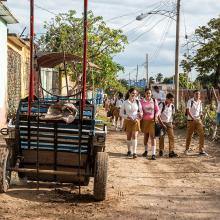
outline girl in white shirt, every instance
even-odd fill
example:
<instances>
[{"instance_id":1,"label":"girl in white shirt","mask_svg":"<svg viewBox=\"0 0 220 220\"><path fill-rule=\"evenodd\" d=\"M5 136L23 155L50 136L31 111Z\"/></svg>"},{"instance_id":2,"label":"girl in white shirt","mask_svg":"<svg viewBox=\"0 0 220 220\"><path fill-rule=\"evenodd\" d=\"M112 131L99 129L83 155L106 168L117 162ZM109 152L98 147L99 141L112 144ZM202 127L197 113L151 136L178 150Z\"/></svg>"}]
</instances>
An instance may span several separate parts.
<instances>
[{"instance_id":1,"label":"girl in white shirt","mask_svg":"<svg viewBox=\"0 0 220 220\"><path fill-rule=\"evenodd\" d=\"M140 130L140 120L143 114L142 107L140 103L136 98L137 94L137 90L133 88L131 88L127 93L125 99L125 100L122 105L120 111L120 115L124 120L124 126L123 126L127 136L127 141L128 153L127 153L129 157L133 156L133 158L137 158L137 139L138 133Z\"/></svg>"}]
</instances>

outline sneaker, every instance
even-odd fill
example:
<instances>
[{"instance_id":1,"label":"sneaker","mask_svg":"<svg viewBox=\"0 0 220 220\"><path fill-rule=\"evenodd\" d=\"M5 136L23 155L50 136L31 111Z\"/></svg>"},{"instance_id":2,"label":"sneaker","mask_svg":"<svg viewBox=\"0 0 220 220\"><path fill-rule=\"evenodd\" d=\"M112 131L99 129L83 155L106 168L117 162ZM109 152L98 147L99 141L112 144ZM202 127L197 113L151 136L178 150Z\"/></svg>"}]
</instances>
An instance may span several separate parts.
<instances>
[{"instance_id":1,"label":"sneaker","mask_svg":"<svg viewBox=\"0 0 220 220\"><path fill-rule=\"evenodd\" d=\"M151 159L154 160L156 160L156 156L154 155L152 155Z\"/></svg>"},{"instance_id":2,"label":"sneaker","mask_svg":"<svg viewBox=\"0 0 220 220\"><path fill-rule=\"evenodd\" d=\"M199 153L199 155L204 156L209 156L208 153L207 153L204 151L203 151Z\"/></svg>"},{"instance_id":3,"label":"sneaker","mask_svg":"<svg viewBox=\"0 0 220 220\"><path fill-rule=\"evenodd\" d=\"M173 151L172 150L169 154L169 156L170 158L177 157L179 156Z\"/></svg>"},{"instance_id":4,"label":"sneaker","mask_svg":"<svg viewBox=\"0 0 220 220\"><path fill-rule=\"evenodd\" d=\"M145 151L142 155L143 157L147 157L148 155L148 151Z\"/></svg>"},{"instance_id":5,"label":"sneaker","mask_svg":"<svg viewBox=\"0 0 220 220\"><path fill-rule=\"evenodd\" d=\"M133 156L131 155L131 151L128 151L127 154L128 158L129 157Z\"/></svg>"},{"instance_id":6,"label":"sneaker","mask_svg":"<svg viewBox=\"0 0 220 220\"><path fill-rule=\"evenodd\" d=\"M137 154L135 152L133 155L133 159L137 158Z\"/></svg>"},{"instance_id":7,"label":"sneaker","mask_svg":"<svg viewBox=\"0 0 220 220\"><path fill-rule=\"evenodd\" d=\"M159 152L159 156L162 157L163 155L163 151L161 149Z\"/></svg>"}]
</instances>

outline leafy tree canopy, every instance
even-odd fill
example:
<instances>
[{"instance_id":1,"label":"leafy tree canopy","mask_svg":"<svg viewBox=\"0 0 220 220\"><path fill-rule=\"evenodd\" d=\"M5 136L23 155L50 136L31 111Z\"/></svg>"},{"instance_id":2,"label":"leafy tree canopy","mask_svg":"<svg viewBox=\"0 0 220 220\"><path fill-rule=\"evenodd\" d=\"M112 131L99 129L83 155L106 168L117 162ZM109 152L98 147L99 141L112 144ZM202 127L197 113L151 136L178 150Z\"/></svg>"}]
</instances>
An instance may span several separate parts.
<instances>
[{"instance_id":1,"label":"leafy tree canopy","mask_svg":"<svg viewBox=\"0 0 220 220\"><path fill-rule=\"evenodd\" d=\"M199 75L197 79L201 82L204 87L208 84L206 80L209 75L208 80L212 85L216 86L220 86L220 15L219 17L211 19L206 26L201 26L196 29L194 34L190 40L189 38L189 55L185 54L185 59L180 62L185 72L188 72L195 68L195 70L199 72Z\"/></svg>"},{"instance_id":2,"label":"leafy tree canopy","mask_svg":"<svg viewBox=\"0 0 220 220\"><path fill-rule=\"evenodd\" d=\"M124 68L114 61L113 60L114 55L123 51L128 42L127 37L123 35L122 30L113 29L108 27L101 16L95 17L93 13L89 10L88 17L88 61L93 62L102 69L98 71L89 69L87 73L87 83L90 88L94 84L95 88L101 87L105 89L109 87L119 87L120 90L124 86L119 86L119 82L117 80L117 72ZM46 29L46 33L39 38L39 46L41 51L56 52L62 52L71 53L82 57L83 51L83 18L76 18L76 11L70 9L69 13L59 14L49 22L45 22L44 28ZM76 64L73 69L75 70L75 74L72 74L73 81L79 79L82 74L82 65Z\"/></svg>"}]
</instances>

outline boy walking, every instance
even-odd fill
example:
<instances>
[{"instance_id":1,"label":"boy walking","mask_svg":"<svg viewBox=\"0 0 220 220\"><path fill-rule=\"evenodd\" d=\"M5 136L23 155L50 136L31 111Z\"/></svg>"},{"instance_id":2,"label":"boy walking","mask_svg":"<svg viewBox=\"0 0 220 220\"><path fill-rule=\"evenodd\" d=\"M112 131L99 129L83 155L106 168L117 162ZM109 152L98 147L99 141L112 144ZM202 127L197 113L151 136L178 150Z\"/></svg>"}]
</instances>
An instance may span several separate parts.
<instances>
[{"instance_id":1,"label":"boy walking","mask_svg":"<svg viewBox=\"0 0 220 220\"><path fill-rule=\"evenodd\" d=\"M178 156L174 151L174 140L173 121L173 116L175 112L174 105L173 106L174 98L173 94L169 93L166 95L166 99L164 102L160 102L159 104L160 112L160 121L162 125L166 130L167 136L168 134L169 148L169 157L173 158ZM159 140L159 156L163 156L164 150L164 136L161 136Z\"/></svg>"},{"instance_id":2,"label":"boy walking","mask_svg":"<svg viewBox=\"0 0 220 220\"><path fill-rule=\"evenodd\" d=\"M186 156L189 152L189 149L191 141L192 136L195 131L198 133L199 137L199 154L205 156L209 155L204 151L204 130L202 120L202 103L200 99L200 91L196 90L193 92L194 96L193 98L188 100L187 105L186 111L187 119L187 123L186 142L186 147L185 152Z\"/></svg>"}]
</instances>

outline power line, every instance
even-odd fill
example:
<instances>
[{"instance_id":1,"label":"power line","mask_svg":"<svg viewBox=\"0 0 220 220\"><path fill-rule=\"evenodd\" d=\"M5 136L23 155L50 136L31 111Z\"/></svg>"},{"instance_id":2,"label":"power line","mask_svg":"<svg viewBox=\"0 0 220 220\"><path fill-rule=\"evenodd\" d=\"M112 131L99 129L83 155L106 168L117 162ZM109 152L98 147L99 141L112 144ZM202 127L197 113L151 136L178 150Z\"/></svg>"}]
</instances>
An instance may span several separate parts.
<instances>
[{"instance_id":1,"label":"power line","mask_svg":"<svg viewBox=\"0 0 220 220\"><path fill-rule=\"evenodd\" d=\"M43 7L38 5L39 4L34 3L34 6L37 8L47 12L56 16L59 15ZM29 1L31 0L27 0Z\"/></svg>"},{"instance_id":2,"label":"power line","mask_svg":"<svg viewBox=\"0 0 220 220\"><path fill-rule=\"evenodd\" d=\"M134 12L124 14L117 16L111 18L106 20L106 22L113 21L111 20L116 20L116 19L128 16L136 14L144 9L140 9ZM148 8L158 4L158 3L161 4L161 0L160 2L155 3L151 5L146 6L147 8L148 6Z\"/></svg>"},{"instance_id":3,"label":"power line","mask_svg":"<svg viewBox=\"0 0 220 220\"><path fill-rule=\"evenodd\" d=\"M157 25L162 21L166 19L167 18L163 18L161 19L156 23L149 29L147 30L143 33L142 33L139 35L134 39L130 42L130 44L134 42L144 35L145 34L150 31Z\"/></svg>"},{"instance_id":4,"label":"power line","mask_svg":"<svg viewBox=\"0 0 220 220\"><path fill-rule=\"evenodd\" d=\"M170 19L169 20L165 28L164 29L164 30L159 43L159 47L155 50L153 54L150 58L150 62L153 63L154 59L157 58L158 58L158 56L163 45L165 41L169 30L173 21L174 20Z\"/></svg>"}]
</instances>

